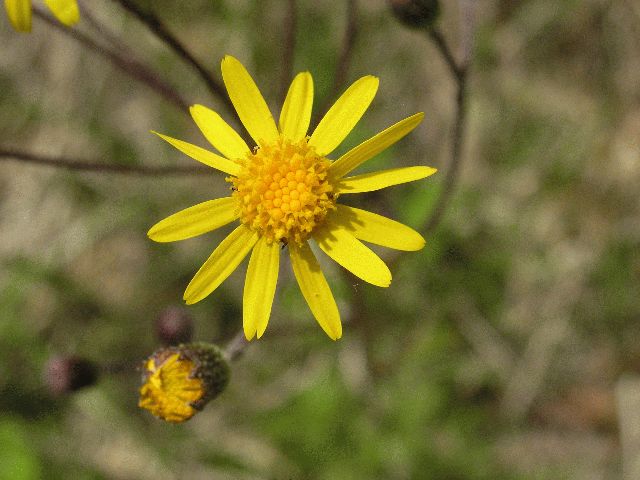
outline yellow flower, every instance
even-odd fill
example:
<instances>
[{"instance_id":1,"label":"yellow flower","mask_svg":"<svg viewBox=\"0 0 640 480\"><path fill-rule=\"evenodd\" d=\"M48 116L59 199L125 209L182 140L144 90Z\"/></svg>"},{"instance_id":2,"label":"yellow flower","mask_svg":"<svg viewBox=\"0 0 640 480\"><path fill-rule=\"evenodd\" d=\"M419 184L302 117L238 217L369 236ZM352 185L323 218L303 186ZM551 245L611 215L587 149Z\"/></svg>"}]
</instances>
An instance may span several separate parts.
<instances>
[{"instance_id":1,"label":"yellow flower","mask_svg":"<svg viewBox=\"0 0 640 480\"><path fill-rule=\"evenodd\" d=\"M330 338L337 340L342 334L340 316L333 296L309 243L312 239L328 256L363 280L381 287L390 286L391 274L384 262L361 241L405 251L420 250L426 243L420 234L407 226L373 213L336 203L340 195L372 191L424 178L434 173L435 169L424 166L400 168L347 177L350 172L406 135L422 121L424 114L418 113L389 127L333 161L327 158L351 131L372 102L378 87L378 78L371 76L362 77L350 86L325 115L311 135L307 136L313 99L313 81L308 71L298 74L291 84L277 125L256 85L242 64L230 55L222 59L222 76L231 100L244 126L258 145L253 149L216 113L201 105L191 106L191 115L203 134L222 156L189 143L160 134L161 138L190 157L232 176L226 180L233 184L230 197L211 200L183 210L157 223L147 232L151 239L160 242L177 241L203 234L236 220L241 224L221 242L190 282L184 294L187 305L196 303L212 293L251 252L243 296L243 327L246 338L261 337L267 326L277 282L281 246L288 246L294 273L304 297L317 321Z\"/></svg>"},{"instance_id":2,"label":"yellow flower","mask_svg":"<svg viewBox=\"0 0 640 480\"><path fill-rule=\"evenodd\" d=\"M5 0L5 7L9 18L16 31L23 32L31 32L32 14L31 0ZM45 0L46 5L60 22L68 26L71 26L79 21L79 12L77 0Z\"/></svg>"},{"instance_id":3,"label":"yellow flower","mask_svg":"<svg viewBox=\"0 0 640 480\"><path fill-rule=\"evenodd\" d=\"M155 416L172 423L180 423L189 419L204 407L206 403L220 394L226 388L229 378L229 366L219 348L212 344L194 343L161 349L153 354L144 364L143 384L140 390L139 407L149 410Z\"/></svg>"}]
</instances>

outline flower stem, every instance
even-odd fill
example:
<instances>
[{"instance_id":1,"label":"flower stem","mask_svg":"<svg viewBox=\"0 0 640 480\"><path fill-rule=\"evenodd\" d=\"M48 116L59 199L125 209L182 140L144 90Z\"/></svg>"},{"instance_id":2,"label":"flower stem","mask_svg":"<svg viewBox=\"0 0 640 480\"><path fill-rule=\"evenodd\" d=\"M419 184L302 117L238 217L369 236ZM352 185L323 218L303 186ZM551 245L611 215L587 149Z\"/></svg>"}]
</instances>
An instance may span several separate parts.
<instances>
[{"instance_id":1,"label":"flower stem","mask_svg":"<svg viewBox=\"0 0 640 480\"><path fill-rule=\"evenodd\" d=\"M469 0L460 0L461 11L463 59L459 62L455 59L447 42L442 34L437 29L429 29L427 33L447 65L456 82L455 117L452 135L452 144L449 165L443 183L443 188L422 231L430 232L436 229L443 219L448 205L456 186L461 167L464 136L466 125L466 109L468 74L473 48L473 33L475 22L473 2Z\"/></svg>"},{"instance_id":2,"label":"flower stem","mask_svg":"<svg viewBox=\"0 0 640 480\"><path fill-rule=\"evenodd\" d=\"M296 42L297 16L297 0L287 0L288 9L284 21L283 29L285 33L284 36L284 45L282 57L282 70L280 96L283 104L287 93L289 85L293 76L293 67Z\"/></svg>"},{"instance_id":3,"label":"flower stem","mask_svg":"<svg viewBox=\"0 0 640 480\"><path fill-rule=\"evenodd\" d=\"M237 360L242 354L246 348L249 344L245 337L243 329L240 329L234 336L227 344L224 350L226 358L231 362Z\"/></svg>"},{"instance_id":4,"label":"flower stem","mask_svg":"<svg viewBox=\"0 0 640 480\"><path fill-rule=\"evenodd\" d=\"M141 9L135 2L128 0L113 0L119 3L126 10L132 14L149 29L152 33L172 50L195 70L204 82L210 92L215 96L235 115L235 110L226 93L224 86L213 77L213 76L177 38L173 35L165 24L152 12Z\"/></svg>"},{"instance_id":5,"label":"flower stem","mask_svg":"<svg viewBox=\"0 0 640 480\"><path fill-rule=\"evenodd\" d=\"M202 175L210 172L210 169L203 167L157 166L121 165L96 162L84 160L61 157L53 157L15 150L0 148L0 162L13 160L31 164L42 165L76 171L146 176L185 175Z\"/></svg>"},{"instance_id":6,"label":"flower stem","mask_svg":"<svg viewBox=\"0 0 640 480\"><path fill-rule=\"evenodd\" d=\"M71 29L61 24L46 13L40 7L33 7L34 15L62 33L72 38L90 50L102 56L107 59L118 68L133 78L146 85L168 101L183 111L188 111L188 104L184 98L170 85L163 80L154 72L149 68L134 58L127 57L122 53L100 44L85 34L75 29Z\"/></svg>"},{"instance_id":7,"label":"flower stem","mask_svg":"<svg viewBox=\"0 0 640 480\"><path fill-rule=\"evenodd\" d=\"M339 58L336 67L332 89L322 106L318 111L319 114L324 115L331 105L331 103L339 94L346 82L349 67L353 57L353 53L357 37L359 32L358 17L358 7L357 0L347 0L347 16L344 36ZM318 116L316 121L323 117Z\"/></svg>"}]
</instances>

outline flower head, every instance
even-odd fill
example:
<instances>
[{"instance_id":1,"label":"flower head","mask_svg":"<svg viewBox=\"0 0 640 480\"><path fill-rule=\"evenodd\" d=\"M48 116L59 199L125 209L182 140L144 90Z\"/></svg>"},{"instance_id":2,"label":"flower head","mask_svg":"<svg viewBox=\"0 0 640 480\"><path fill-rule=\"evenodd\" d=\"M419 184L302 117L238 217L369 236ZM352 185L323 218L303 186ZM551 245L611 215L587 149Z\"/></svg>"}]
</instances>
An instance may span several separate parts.
<instances>
[{"instance_id":1,"label":"flower head","mask_svg":"<svg viewBox=\"0 0 640 480\"><path fill-rule=\"evenodd\" d=\"M31 0L4 0L7 14L15 30L22 32L31 32L32 12ZM45 0L46 5L60 22L68 26L73 25L79 21L79 12L77 0Z\"/></svg>"},{"instance_id":2,"label":"flower head","mask_svg":"<svg viewBox=\"0 0 640 480\"><path fill-rule=\"evenodd\" d=\"M313 80L308 72L298 73L290 86L277 125L256 85L242 64L235 57L227 56L222 60L222 75L231 100L244 126L256 143L253 149L215 112L199 104L191 107L191 115L205 137L222 155L162 134L157 134L173 146L194 159L228 174L232 192L230 196L207 201L181 211L157 223L147 232L150 238L159 242L177 241L200 235L237 220L241 223L218 246L190 282L183 296L187 304L196 303L212 293L251 252L243 296L243 325L246 338L261 337L267 326L276 287L281 246L287 246L295 276L312 313L329 337L335 340L341 337L342 328L336 303L309 243L312 239L328 256L363 280L381 287L390 286L391 274L384 262L361 241L406 251L422 249L425 242L419 233L406 226L382 216L338 203L340 195L371 191L424 178L434 173L435 169L424 166L400 168L346 177L350 172L412 131L422 121L424 114L418 113L395 124L349 151L334 161L327 158L352 130L372 101L378 88L378 78L371 76L362 77L349 87L330 109L309 137L308 135L313 99Z\"/></svg>"},{"instance_id":3,"label":"flower head","mask_svg":"<svg viewBox=\"0 0 640 480\"><path fill-rule=\"evenodd\" d=\"M207 402L219 395L226 387L229 377L229 367L221 351L213 344L194 343L160 349L145 361L144 365L143 384L140 390L139 407L147 409L154 415L168 422L180 423L189 419L205 406Z\"/></svg>"}]
</instances>

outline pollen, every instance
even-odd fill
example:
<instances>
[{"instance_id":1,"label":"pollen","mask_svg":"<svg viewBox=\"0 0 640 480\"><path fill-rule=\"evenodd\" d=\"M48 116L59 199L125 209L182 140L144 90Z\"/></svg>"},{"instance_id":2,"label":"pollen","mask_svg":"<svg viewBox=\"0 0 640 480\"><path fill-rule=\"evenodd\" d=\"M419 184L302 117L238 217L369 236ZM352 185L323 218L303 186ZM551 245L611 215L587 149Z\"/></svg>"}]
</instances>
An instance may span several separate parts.
<instances>
[{"instance_id":1,"label":"pollen","mask_svg":"<svg viewBox=\"0 0 640 480\"><path fill-rule=\"evenodd\" d=\"M234 186L233 197L237 199L240 212L240 221L266 238L269 243L280 242L284 244L294 242L301 245L324 220L328 212L334 209L337 197L327 175L330 161L316 153L314 148L307 144L307 138L294 143L282 137L274 143L258 147L244 159L238 160L242 167L237 177L228 179Z\"/></svg>"}]
</instances>

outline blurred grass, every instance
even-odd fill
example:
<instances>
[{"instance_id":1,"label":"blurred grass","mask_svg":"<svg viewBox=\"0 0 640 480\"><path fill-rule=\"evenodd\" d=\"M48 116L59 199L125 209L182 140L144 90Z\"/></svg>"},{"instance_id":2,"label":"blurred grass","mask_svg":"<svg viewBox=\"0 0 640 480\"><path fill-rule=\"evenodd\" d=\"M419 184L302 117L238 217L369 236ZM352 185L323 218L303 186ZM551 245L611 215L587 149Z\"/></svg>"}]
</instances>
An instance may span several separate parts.
<instances>
[{"instance_id":1,"label":"blurred grass","mask_svg":"<svg viewBox=\"0 0 640 480\"><path fill-rule=\"evenodd\" d=\"M151 322L165 306L179 302L186 284L227 230L176 244L152 244L144 235L151 224L176 210L226 193L224 177L146 178L74 173L3 162L0 181L0 478L23 479L179 478L280 479L617 479L622 469L614 396L618 375L640 370L638 277L640 273L638 202L640 117L640 19L632 2L530 0L521 2L494 0L481 3L470 95L470 119L462 178L443 225L429 237L425 250L398 256L380 248L381 256L394 262L392 287L383 291L344 275L322 258L345 320L345 338L331 343L315 324L285 263L269 329L235 366L230 389L187 425L164 425L136 407L137 371L108 376L96 387L64 399L52 399L42 386L41 369L51 353L74 353L102 362L139 361L156 347ZM131 164L187 165L191 162L148 133L152 129L204 145L192 121L153 94L38 21L29 37L14 33L4 18L0 30L0 144L27 150ZM426 121L414 133L362 169L423 164L439 167L441 173L423 182L344 200L421 227L430 211L446 168L453 108L451 78L423 34L406 30L392 18L383 0L361 4L361 30L348 80L370 73L381 77L380 94L341 152L414 111L426 111ZM168 2L149 2L216 75L223 54L237 55L254 75L273 110L277 111L284 2ZM344 4L301 1L295 68L313 73L320 107L330 91L344 24ZM97 15L193 102L220 108L189 69L110 1L90 5ZM244 266L208 299L192 307L199 339L227 340L240 328ZM457 42L456 9L447 2L441 24L446 36Z\"/></svg>"}]
</instances>

